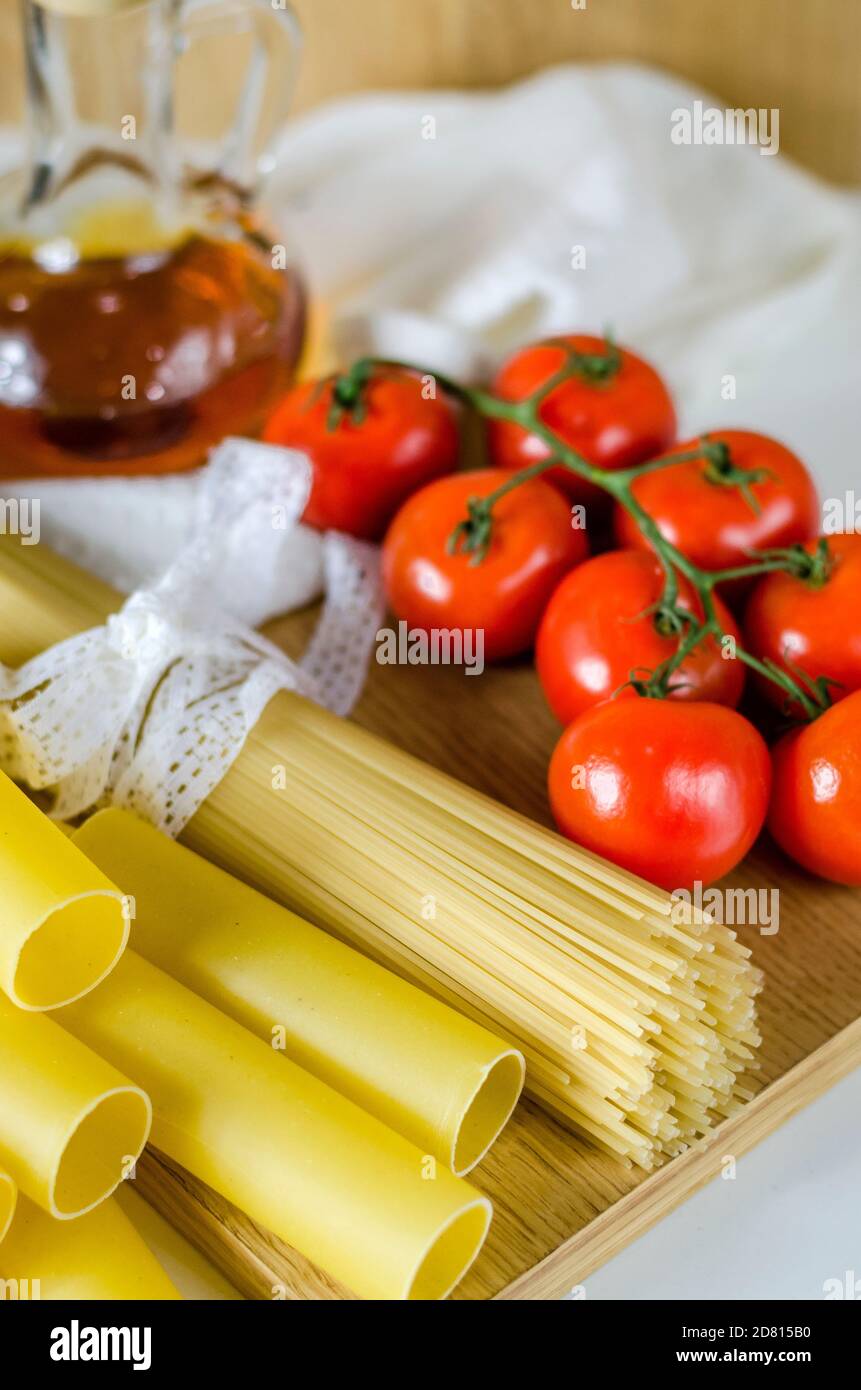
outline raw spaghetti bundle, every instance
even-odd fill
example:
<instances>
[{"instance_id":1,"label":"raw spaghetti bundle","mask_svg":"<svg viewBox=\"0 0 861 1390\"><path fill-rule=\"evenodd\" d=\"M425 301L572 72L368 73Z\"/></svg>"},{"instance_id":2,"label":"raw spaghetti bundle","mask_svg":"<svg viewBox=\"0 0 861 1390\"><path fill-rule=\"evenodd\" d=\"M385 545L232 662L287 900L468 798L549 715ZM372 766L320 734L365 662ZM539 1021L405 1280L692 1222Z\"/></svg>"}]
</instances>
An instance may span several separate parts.
<instances>
[{"instance_id":1,"label":"raw spaghetti bundle","mask_svg":"<svg viewBox=\"0 0 861 1390\"><path fill-rule=\"evenodd\" d=\"M297 696L283 691L272 700L234 763L183 832L185 843L441 998L517 1046L527 1058L527 1091L577 1131L620 1157L647 1168L681 1151L748 1097L742 1078L759 1041L754 1012L760 977L732 931L694 911L682 922L669 896ZM119 602L114 592L47 551L0 546L0 658L18 665L39 649L104 618Z\"/></svg>"},{"instance_id":2,"label":"raw spaghetti bundle","mask_svg":"<svg viewBox=\"0 0 861 1390\"><path fill-rule=\"evenodd\" d=\"M762 980L733 931L664 893L356 727L287 694L272 703L232 771L188 827L185 839L197 849L295 907L514 1043L527 1057L526 1091L591 1140L646 1168L683 1150L750 1095L741 1078L759 1042L754 1001ZM273 768L284 767L283 791L271 791Z\"/></svg>"}]
</instances>

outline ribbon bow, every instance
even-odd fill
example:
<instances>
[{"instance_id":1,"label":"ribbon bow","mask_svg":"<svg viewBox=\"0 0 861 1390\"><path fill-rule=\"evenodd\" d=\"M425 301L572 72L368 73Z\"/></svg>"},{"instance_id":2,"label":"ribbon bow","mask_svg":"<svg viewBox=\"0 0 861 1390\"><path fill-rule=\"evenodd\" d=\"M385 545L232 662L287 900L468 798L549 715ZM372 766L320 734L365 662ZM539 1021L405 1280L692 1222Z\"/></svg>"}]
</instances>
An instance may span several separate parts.
<instances>
[{"instance_id":1,"label":"ribbon bow","mask_svg":"<svg viewBox=\"0 0 861 1390\"><path fill-rule=\"evenodd\" d=\"M310 487L310 464L301 454L246 440L230 439L215 450L205 471L199 522L192 540L155 585L136 591L106 623L57 644L16 671L0 667L0 767L33 788L54 790L53 816L66 819L108 802L134 810L165 831L176 835L228 770L267 703L278 689L294 690L341 714L348 714L360 692L383 607L376 549L333 531L323 537L324 607L303 660L295 662L253 629L278 609L278 592Z\"/></svg>"}]
</instances>

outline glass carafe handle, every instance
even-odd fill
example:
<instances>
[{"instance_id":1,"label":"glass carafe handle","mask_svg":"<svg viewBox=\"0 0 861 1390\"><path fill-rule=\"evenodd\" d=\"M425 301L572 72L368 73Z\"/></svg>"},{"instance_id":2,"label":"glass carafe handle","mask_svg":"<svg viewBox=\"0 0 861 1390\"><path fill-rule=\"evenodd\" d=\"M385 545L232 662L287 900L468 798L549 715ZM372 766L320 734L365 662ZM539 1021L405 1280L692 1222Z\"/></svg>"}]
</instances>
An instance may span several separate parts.
<instances>
[{"instance_id":1,"label":"glass carafe handle","mask_svg":"<svg viewBox=\"0 0 861 1390\"><path fill-rule=\"evenodd\" d=\"M190 51L200 38L226 35L251 37L251 54L230 127L222 137L221 148L209 172L243 193L258 193L263 179L275 169L276 157L274 146L278 134L283 128L298 73L302 37L298 19L285 0L197 0L181 0L178 9L178 52Z\"/></svg>"}]
</instances>

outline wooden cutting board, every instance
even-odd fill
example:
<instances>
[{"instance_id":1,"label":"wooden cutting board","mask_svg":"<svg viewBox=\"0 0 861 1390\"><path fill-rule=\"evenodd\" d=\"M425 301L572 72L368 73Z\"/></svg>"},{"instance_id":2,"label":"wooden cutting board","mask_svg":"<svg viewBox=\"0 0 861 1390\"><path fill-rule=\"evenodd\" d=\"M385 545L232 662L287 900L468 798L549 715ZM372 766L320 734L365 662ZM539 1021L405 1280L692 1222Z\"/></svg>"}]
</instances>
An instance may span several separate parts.
<instances>
[{"instance_id":1,"label":"wooden cutting board","mask_svg":"<svg viewBox=\"0 0 861 1390\"><path fill-rule=\"evenodd\" d=\"M550 1299L560 1297L717 1174L726 1155L739 1156L861 1062L861 894L810 879L765 842L728 882L742 888L779 888L780 923L776 935L761 935L755 927L739 931L767 976L760 1004L763 1041L756 1097L700 1145L648 1177L585 1144L531 1103L522 1103L507 1130L470 1179L494 1201L495 1217L486 1248L454 1296L463 1299ZM545 769L558 729L545 707L533 671L525 664L469 677L451 668L374 666L355 717L357 722L535 819L549 824L544 789ZM159 1154L149 1153L139 1165L138 1189L250 1298L351 1299L350 1293ZM293 653L301 649L312 618L307 613L274 625L268 633Z\"/></svg>"}]
</instances>

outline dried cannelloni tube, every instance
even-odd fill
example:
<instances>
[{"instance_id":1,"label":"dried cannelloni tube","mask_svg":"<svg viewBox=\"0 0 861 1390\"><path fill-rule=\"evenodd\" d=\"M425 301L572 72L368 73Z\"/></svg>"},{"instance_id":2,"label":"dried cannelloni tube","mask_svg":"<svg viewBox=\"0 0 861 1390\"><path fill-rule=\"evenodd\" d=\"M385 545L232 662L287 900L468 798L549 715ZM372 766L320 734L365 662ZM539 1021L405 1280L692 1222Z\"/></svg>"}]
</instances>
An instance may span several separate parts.
<instances>
[{"instance_id":1,"label":"dried cannelloni tube","mask_svg":"<svg viewBox=\"0 0 861 1390\"><path fill-rule=\"evenodd\" d=\"M21 1009L45 1010L59 1007L91 989L109 972L127 944L129 926L122 895L104 874L87 861L81 851L4 773L0 775L0 988Z\"/></svg>"},{"instance_id":2,"label":"dried cannelloni tube","mask_svg":"<svg viewBox=\"0 0 861 1390\"><path fill-rule=\"evenodd\" d=\"M73 836L87 857L119 883L134 902L133 944L137 951L266 1041L282 1045L287 1056L460 1174L467 1172L486 1152L510 1116L524 1081L523 1056L488 1031L124 811L112 809L95 814Z\"/></svg>"},{"instance_id":3,"label":"dried cannelloni tube","mask_svg":"<svg viewBox=\"0 0 861 1390\"><path fill-rule=\"evenodd\" d=\"M146 1142L151 1122L151 1107L146 1093L45 1015L18 1009L0 994L0 1166L9 1173L22 1191L56 1219L77 1218L103 1201L130 1172Z\"/></svg>"},{"instance_id":4,"label":"dried cannelloni tube","mask_svg":"<svg viewBox=\"0 0 861 1390\"><path fill-rule=\"evenodd\" d=\"M0 1247L0 1280L20 1299L63 1300L131 1300L162 1301L179 1299L179 1293L134 1226L113 1197L76 1221L61 1222L53 1219L23 1196L6 1240Z\"/></svg>"},{"instance_id":5,"label":"dried cannelloni tube","mask_svg":"<svg viewBox=\"0 0 861 1390\"><path fill-rule=\"evenodd\" d=\"M373 1299L437 1299L445 1296L469 1266L483 1243L491 1216L490 1203L462 1179L436 1164L416 1147L129 949L105 983L61 1013L63 1026L136 1078L154 1100L153 1144L362 1297Z\"/></svg>"}]
</instances>

